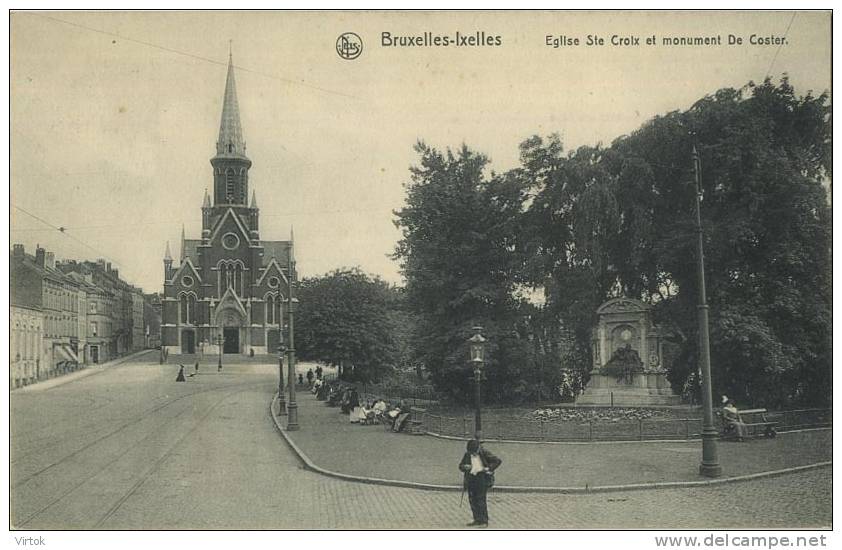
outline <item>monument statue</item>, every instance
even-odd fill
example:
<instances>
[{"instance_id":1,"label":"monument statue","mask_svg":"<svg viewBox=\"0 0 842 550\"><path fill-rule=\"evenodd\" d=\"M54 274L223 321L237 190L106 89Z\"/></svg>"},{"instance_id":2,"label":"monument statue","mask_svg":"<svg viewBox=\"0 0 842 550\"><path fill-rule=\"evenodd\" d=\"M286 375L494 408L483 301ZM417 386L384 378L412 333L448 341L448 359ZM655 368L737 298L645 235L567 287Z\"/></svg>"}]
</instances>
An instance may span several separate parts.
<instances>
[{"instance_id":1,"label":"monument statue","mask_svg":"<svg viewBox=\"0 0 842 550\"><path fill-rule=\"evenodd\" d=\"M601 368L601 374L608 376L614 376L618 382L622 381L627 384L631 384L633 380L633 374L644 372L644 365L637 351L631 348L631 344L626 344L625 346L614 351L610 360Z\"/></svg>"},{"instance_id":2,"label":"monument statue","mask_svg":"<svg viewBox=\"0 0 842 550\"><path fill-rule=\"evenodd\" d=\"M675 405L680 404L680 397L673 393L664 368L662 331L653 322L650 305L636 299L627 297L617 297L604 302L596 311L597 320L592 333L592 368L585 392L577 397L576 404L606 406L630 406Z\"/></svg>"}]
</instances>

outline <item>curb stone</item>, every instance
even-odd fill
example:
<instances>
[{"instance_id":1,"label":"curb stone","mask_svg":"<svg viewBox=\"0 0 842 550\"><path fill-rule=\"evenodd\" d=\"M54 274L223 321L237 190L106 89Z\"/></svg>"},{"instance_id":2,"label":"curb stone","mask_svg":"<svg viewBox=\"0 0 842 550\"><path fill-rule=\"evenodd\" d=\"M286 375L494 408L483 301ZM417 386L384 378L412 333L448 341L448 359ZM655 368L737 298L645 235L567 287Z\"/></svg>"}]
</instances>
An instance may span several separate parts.
<instances>
[{"instance_id":1,"label":"curb stone","mask_svg":"<svg viewBox=\"0 0 842 550\"><path fill-rule=\"evenodd\" d=\"M770 471L716 479L689 481L641 483L637 484L572 487L495 486L492 491L503 493L540 493L563 494L585 494L657 489L688 488L714 486L774 477L832 466L832 460ZM331 471L316 465L295 443L283 427L275 411L276 393L269 402L269 412L277 430L302 464L305 469L330 477L360 483L408 488L433 491L462 491L462 485L447 485L431 484L401 480L394 480L354 475Z\"/></svg>"}]
</instances>

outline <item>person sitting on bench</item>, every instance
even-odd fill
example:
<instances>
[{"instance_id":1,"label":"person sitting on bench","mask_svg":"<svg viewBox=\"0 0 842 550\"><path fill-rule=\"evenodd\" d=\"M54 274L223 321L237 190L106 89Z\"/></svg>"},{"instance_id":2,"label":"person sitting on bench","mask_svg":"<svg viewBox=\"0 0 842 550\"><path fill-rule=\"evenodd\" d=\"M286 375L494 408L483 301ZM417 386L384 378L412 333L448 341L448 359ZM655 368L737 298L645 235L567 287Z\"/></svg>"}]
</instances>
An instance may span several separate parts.
<instances>
[{"instance_id":1,"label":"person sitting on bench","mask_svg":"<svg viewBox=\"0 0 842 550\"><path fill-rule=\"evenodd\" d=\"M725 433L734 433L739 441L748 436L748 429L747 427L740 417L739 412L733 401L726 396L722 396L722 401L723 405L722 414L723 420L725 424Z\"/></svg>"}]
</instances>

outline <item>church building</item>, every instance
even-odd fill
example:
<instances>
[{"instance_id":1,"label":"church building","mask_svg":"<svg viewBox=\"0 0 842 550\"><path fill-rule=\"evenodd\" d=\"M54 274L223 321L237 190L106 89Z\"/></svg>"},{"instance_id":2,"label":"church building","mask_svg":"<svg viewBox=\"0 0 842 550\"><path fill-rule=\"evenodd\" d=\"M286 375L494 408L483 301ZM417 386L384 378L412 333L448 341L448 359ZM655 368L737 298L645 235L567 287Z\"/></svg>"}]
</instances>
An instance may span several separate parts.
<instances>
[{"instance_id":1,"label":"church building","mask_svg":"<svg viewBox=\"0 0 842 550\"><path fill-rule=\"evenodd\" d=\"M232 60L229 54L229 60L220 127L215 156L210 160L213 170L213 193L211 199L206 189L202 209L202 231L199 239L187 239L182 231L178 262L174 263L168 242L164 259L164 284L161 331L162 349L169 354L217 354L220 346L225 354L275 354L278 349L290 274L295 272L292 233L289 241L268 241L259 239L259 211L253 190L249 201L249 169L253 163L247 156L240 119Z\"/></svg>"}]
</instances>

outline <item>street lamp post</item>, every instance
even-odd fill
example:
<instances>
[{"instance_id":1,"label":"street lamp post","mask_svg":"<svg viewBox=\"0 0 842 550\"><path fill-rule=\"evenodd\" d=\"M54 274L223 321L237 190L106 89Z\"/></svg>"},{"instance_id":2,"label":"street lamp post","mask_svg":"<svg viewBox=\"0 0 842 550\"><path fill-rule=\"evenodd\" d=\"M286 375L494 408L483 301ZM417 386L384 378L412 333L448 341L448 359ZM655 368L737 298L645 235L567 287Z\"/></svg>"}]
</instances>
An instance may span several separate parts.
<instances>
[{"instance_id":1,"label":"street lamp post","mask_svg":"<svg viewBox=\"0 0 842 550\"><path fill-rule=\"evenodd\" d=\"M692 151L694 174L696 187L695 200L695 216L697 239L697 264L699 289L698 320L700 336L699 340L703 395L702 459L699 470L701 475L708 477L718 477L723 473L718 457L717 441L718 437L718 431L714 424L713 412L710 355L709 320L708 306L706 300L706 292L704 266L703 237L703 230L701 220L701 199L702 191L700 158L694 142Z\"/></svg>"},{"instance_id":2,"label":"street lamp post","mask_svg":"<svg viewBox=\"0 0 842 550\"><path fill-rule=\"evenodd\" d=\"M280 333L281 339L278 346L279 373L278 394L278 415L287 415L284 390L284 372L283 368L286 349L283 339L283 331L281 328Z\"/></svg>"},{"instance_id":3,"label":"street lamp post","mask_svg":"<svg viewBox=\"0 0 842 550\"><path fill-rule=\"evenodd\" d=\"M299 429L298 418L298 409L296 401L296 383L295 379L296 371L296 361L294 341L294 315L297 308L298 300L293 297L293 292L295 276L295 264L293 248L293 244L294 240L291 233L288 269L288 291L287 295L288 305L288 340L289 344L288 351L289 356L288 361L288 388L289 392L288 407L288 418L287 431L295 431Z\"/></svg>"},{"instance_id":4,"label":"street lamp post","mask_svg":"<svg viewBox=\"0 0 842 550\"><path fill-rule=\"evenodd\" d=\"M218 353L218 372L221 372L222 368L222 358L224 338L221 334L217 334Z\"/></svg>"},{"instance_id":5,"label":"street lamp post","mask_svg":"<svg viewBox=\"0 0 842 550\"><path fill-rule=\"evenodd\" d=\"M473 367L475 386L475 431L474 435L476 440L480 442L482 435L481 412L481 380L486 339L481 335L482 327L473 326L474 334L468 341L470 345L471 362Z\"/></svg>"}]
</instances>

